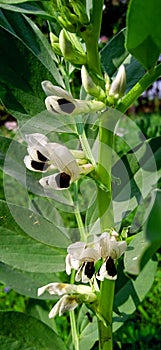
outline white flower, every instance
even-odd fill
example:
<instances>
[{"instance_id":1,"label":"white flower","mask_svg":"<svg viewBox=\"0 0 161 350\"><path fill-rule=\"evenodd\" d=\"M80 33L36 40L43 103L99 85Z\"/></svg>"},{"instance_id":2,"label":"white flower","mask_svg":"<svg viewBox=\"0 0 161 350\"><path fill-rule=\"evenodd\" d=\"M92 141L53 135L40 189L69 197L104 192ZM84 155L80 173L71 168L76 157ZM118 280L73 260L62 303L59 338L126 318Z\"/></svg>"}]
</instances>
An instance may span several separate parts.
<instances>
[{"instance_id":1,"label":"white flower","mask_svg":"<svg viewBox=\"0 0 161 350\"><path fill-rule=\"evenodd\" d=\"M98 272L96 278L102 281L104 280L104 278L115 280L117 277L117 271L115 265L114 260L118 259L125 251L127 247L127 245L125 241L118 241L116 240L117 234L117 232L113 230L112 232L112 236L111 237L109 233L105 232L101 235L99 239L99 243L101 251L101 256L104 260L104 261Z\"/></svg>"},{"instance_id":2,"label":"white flower","mask_svg":"<svg viewBox=\"0 0 161 350\"><path fill-rule=\"evenodd\" d=\"M60 87L56 86L55 86L49 81L43 81L42 83L42 87L44 91L48 97L45 99L45 103L47 110L51 112L55 115L77 115L83 113L87 113L91 111L97 111L101 110L105 108L105 104L101 102L97 101L91 101L75 99L65 90Z\"/></svg>"},{"instance_id":3,"label":"white flower","mask_svg":"<svg viewBox=\"0 0 161 350\"><path fill-rule=\"evenodd\" d=\"M58 314L60 316L65 312L74 310L79 304L83 302L87 302L90 303L95 301L96 300L96 296L95 294L90 287L82 285L78 285L61 283L55 283L57 282L53 283L50 283L46 285L39 288L38 289L38 296L42 295L45 291L47 291L52 295L54 294L59 295L63 295L63 296L54 306L51 310L49 314L49 318L53 318L54 317Z\"/></svg>"},{"instance_id":4,"label":"white flower","mask_svg":"<svg viewBox=\"0 0 161 350\"><path fill-rule=\"evenodd\" d=\"M109 96L113 96L117 99L123 96L126 88L126 73L124 65L121 65L118 70L117 74L112 83L109 92Z\"/></svg>"},{"instance_id":5,"label":"white flower","mask_svg":"<svg viewBox=\"0 0 161 350\"><path fill-rule=\"evenodd\" d=\"M94 263L101 258L100 251L100 250L95 248L90 244L88 245L84 242L77 242L70 245L67 250L68 254L66 258L66 270L67 274L71 274L71 269L73 269L77 270L76 277L75 275L75 280L78 281L82 280L83 283L87 283L93 276L95 272L95 270Z\"/></svg>"},{"instance_id":6,"label":"white flower","mask_svg":"<svg viewBox=\"0 0 161 350\"><path fill-rule=\"evenodd\" d=\"M40 172L45 172L52 169L58 169L59 172L49 176L43 178L39 181L41 185L45 188L61 189L68 188L72 182L78 179L80 175L80 170L78 165L73 155L66 146L53 142L54 143L49 142L48 138L41 134L30 134L25 137L28 144L28 155L24 157L24 162L26 166L29 170Z\"/></svg>"}]
</instances>

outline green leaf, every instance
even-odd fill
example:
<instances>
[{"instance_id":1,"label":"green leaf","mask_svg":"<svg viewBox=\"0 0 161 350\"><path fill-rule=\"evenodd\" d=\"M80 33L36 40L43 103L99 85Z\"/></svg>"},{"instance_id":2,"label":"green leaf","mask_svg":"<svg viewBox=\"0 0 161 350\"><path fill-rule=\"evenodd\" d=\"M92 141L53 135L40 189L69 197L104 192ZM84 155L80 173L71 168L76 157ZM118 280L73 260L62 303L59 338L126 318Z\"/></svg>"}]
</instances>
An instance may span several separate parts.
<instances>
[{"instance_id":1,"label":"green leaf","mask_svg":"<svg viewBox=\"0 0 161 350\"><path fill-rule=\"evenodd\" d=\"M63 341L47 326L43 323L30 316L28 316L22 313L16 312L0 312L0 346L1 350L6 350L8 349L13 350L17 350L21 349L26 350L32 349L37 350L53 350L53 343L56 350L65 350L66 348Z\"/></svg>"},{"instance_id":2,"label":"green leaf","mask_svg":"<svg viewBox=\"0 0 161 350\"><path fill-rule=\"evenodd\" d=\"M28 1L16 3L10 4L12 3L3 3L1 0L0 4L0 8L8 10L14 12L18 13L18 12L26 14L32 14L37 16L41 16L48 19L48 18L50 19L54 17L52 16L50 11L44 11L37 3L39 2L36 0L37 1L32 1L28 0Z\"/></svg>"},{"instance_id":3,"label":"green leaf","mask_svg":"<svg viewBox=\"0 0 161 350\"><path fill-rule=\"evenodd\" d=\"M136 58L137 58L146 69L151 69L156 63L158 59L159 55L161 51L161 40L160 23L161 13L160 0L155 0L153 1L149 0L145 1L135 0L131 0L128 10L127 17L127 31L126 46L128 51Z\"/></svg>"},{"instance_id":4,"label":"green leaf","mask_svg":"<svg viewBox=\"0 0 161 350\"><path fill-rule=\"evenodd\" d=\"M125 39L126 29L122 29L121 31L110 40L100 52L101 58L101 62L105 70L111 78L116 71L118 67L122 64L129 54L127 50L125 48Z\"/></svg>"},{"instance_id":5,"label":"green leaf","mask_svg":"<svg viewBox=\"0 0 161 350\"><path fill-rule=\"evenodd\" d=\"M117 290L115 296L114 309L118 311L114 313L113 322L113 331L115 331L123 325L123 324L128 318L136 309L137 307L142 301L150 289L153 283L157 268L158 263L157 261L149 260L138 276L135 280L129 279L123 280L121 275L122 282L118 281L116 282L121 284ZM119 278L119 273L118 276Z\"/></svg>"},{"instance_id":6,"label":"green leaf","mask_svg":"<svg viewBox=\"0 0 161 350\"><path fill-rule=\"evenodd\" d=\"M112 38L100 52L101 58L101 62L103 66L104 69L111 78L114 75L121 64L124 64L126 71L126 91L129 91L138 81L144 75L145 71L141 64L133 57L131 56L125 48L125 39L126 29L122 29L117 35Z\"/></svg>"},{"instance_id":7,"label":"green leaf","mask_svg":"<svg viewBox=\"0 0 161 350\"><path fill-rule=\"evenodd\" d=\"M40 84L44 80L49 80L57 84L62 85L62 79L54 62L54 55L47 41L40 31L32 21L17 13L11 13L8 11L4 11L0 17L1 24L0 31L1 40L0 45L0 49L1 53L0 58L0 97L3 103L13 116L19 119L26 117L26 119L42 111L45 107L44 102L45 96Z\"/></svg>"},{"instance_id":8,"label":"green leaf","mask_svg":"<svg viewBox=\"0 0 161 350\"><path fill-rule=\"evenodd\" d=\"M14 268L29 272L44 273L49 273L61 271L65 270L65 258L66 252L54 248L43 244L31 238L26 235L22 231L19 233L11 229L7 229L3 227L0 227L0 258L2 262L11 266Z\"/></svg>"},{"instance_id":9,"label":"green leaf","mask_svg":"<svg viewBox=\"0 0 161 350\"><path fill-rule=\"evenodd\" d=\"M133 148L130 142L129 138L131 134L129 129L128 134L124 138L130 146L131 150L119 160L116 163L113 167L113 171L112 172L114 176L119 178L119 181L113 184L114 211L115 215L115 223L121 223L123 217L125 217L132 211L138 207L147 197L151 193L152 189L157 186L157 182L160 176L161 170L161 151L160 146L161 138L159 137L150 140L146 140L139 145ZM136 128L136 137L135 144L137 141L137 137L140 136ZM133 128L133 137L135 132L135 128ZM147 209L147 214L149 213Z\"/></svg>"},{"instance_id":10,"label":"green leaf","mask_svg":"<svg viewBox=\"0 0 161 350\"><path fill-rule=\"evenodd\" d=\"M15 231L19 233L22 229L28 235L38 241L52 246L57 247L65 248L71 243L66 233L64 233L65 229L62 231L56 226L54 222L54 217L53 220L53 224L44 218L39 214L33 211L26 208L9 203L8 204L4 201L0 201L0 208L1 216L0 225L5 228Z\"/></svg>"},{"instance_id":11,"label":"green leaf","mask_svg":"<svg viewBox=\"0 0 161 350\"><path fill-rule=\"evenodd\" d=\"M145 265L146 263L161 246L161 214L160 216L161 210L161 191L159 190L155 190L157 191L153 191L151 200L153 205L152 209L145 225L144 226L144 234L147 241L148 245L145 250L141 260L141 267Z\"/></svg>"},{"instance_id":12,"label":"green leaf","mask_svg":"<svg viewBox=\"0 0 161 350\"><path fill-rule=\"evenodd\" d=\"M148 245L148 243L143 232L138 232L130 242L124 255L124 259L125 271L126 272L133 275L138 275L141 269L140 263L142 255L144 251Z\"/></svg>"},{"instance_id":13,"label":"green leaf","mask_svg":"<svg viewBox=\"0 0 161 350\"><path fill-rule=\"evenodd\" d=\"M90 311L84 303L80 309L78 316L78 323L79 335L80 343L79 345L81 350L85 349L85 348L90 350L98 339L98 335L97 320L96 316L93 316L93 313L91 313L91 309Z\"/></svg>"},{"instance_id":14,"label":"green leaf","mask_svg":"<svg viewBox=\"0 0 161 350\"><path fill-rule=\"evenodd\" d=\"M5 264L1 262L0 265L0 282L8 286L15 291L20 294L27 296L31 298L46 299L54 299L54 296L52 296L48 293L44 293L43 295L39 297L37 296L37 292L38 288L42 286L51 282L59 282L59 278L58 277L55 273L51 272L52 273L32 272L22 271L17 269L14 267Z\"/></svg>"},{"instance_id":15,"label":"green leaf","mask_svg":"<svg viewBox=\"0 0 161 350\"><path fill-rule=\"evenodd\" d=\"M33 0L2 0L0 1L3 5L3 3L6 4L16 4L20 3L31 2L32 1L33 3ZM37 1L41 1L39 0L34 0L34 2Z\"/></svg>"}]
</instances>

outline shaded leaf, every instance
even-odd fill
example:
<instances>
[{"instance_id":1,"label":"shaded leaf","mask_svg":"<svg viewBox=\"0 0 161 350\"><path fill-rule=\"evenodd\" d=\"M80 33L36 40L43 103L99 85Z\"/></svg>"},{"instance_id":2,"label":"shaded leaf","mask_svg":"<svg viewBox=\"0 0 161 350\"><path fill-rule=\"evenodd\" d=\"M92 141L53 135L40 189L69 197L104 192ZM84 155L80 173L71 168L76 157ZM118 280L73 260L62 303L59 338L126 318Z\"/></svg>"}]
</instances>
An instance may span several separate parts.
<instances>
[{"instance_id":1,"label":"shaded leaf","mask_svg":"<svg viewBox=\"0 0 161 350\"><path fill-rule=\"evenodd\" d=\"M123 282L122 286L118 289L115 295L114 305L114 309L117 310L117 316L115 312L114 314L113 321L113 331L115 331L122 326L124 322L128 319L129 315L130 315L135 311L137 307L142 301L150 289L154 281L154 279L156 272L158 263L157 261L149 260L148 262L139 274L137 278L134 280L127 279Z\"/></svg>"},{"instance_id":2,"label":"shaded leaf","mask_svg":"<svg viewBox=\"0 0 161 350\"><path fill-rule=\"evenodd\" d=\"M44 80L50 80L54 83L62 84L62 79L54 63L54 55L47 41L39 30L32 21L19 14L11 14L7 11L3 12L0 17L1 21L0 36L1 36L0 49L0 97L2 102L12 115L19 119L26 118L26 119L44 110L44 103L45 96L40 83ZM21 34L15 33L19 31ZM21 29L20 31L18 25L19 25Z\"/></svg>"},{"instance_id":3,"label":"shaded leaf","mask_svg":"<svg viewBox=\"0 0 161 350\"><path fill-rule=\"evenodd\" d=\"M19 270L14 267L7 265L3 263L0 263L0 279L1 283L5 284L18 293L27 296L31 298L48 299L54 299L54 296L52 296L48 293L44 293L42 296L38 297L37 294L37 289L42 286L51 282L58 282L59 280L55 273L46 273L36 272L38 273L23 271Z\"/></svg>"},{"instance_id":4,"label":"shaded leaf","mask_svg":"<svg viewBox=\"0 0 161 350\"><path fill-rule=\"evenodd\" d=\"M53 350L53 343L57 350L65 350L66 348L64 342L47 326L43 323L30 316L28 316L22 313L16 312L0 312L0 344L1 350L5 350L8 349L13 350L17 350L21 349L26 350L32 349L37 350L44 350L49 349Z\"/></svg>"},{"instance_id":5,"label":"shaded leaf","mask_svg":"<svg viewBox=\"0 0 161 350\"><path fill-rule=\"evenodd\" d=\"M151 200L153 205L152 209L150 213L146 223L144 226L144 234L148 244L147 248L145 250L141 260L141 266L142 268L145 264L161 246L161 195L161 191L159 190L155 190L157 191L153 191Z\"/></svg>"}]
</instances>

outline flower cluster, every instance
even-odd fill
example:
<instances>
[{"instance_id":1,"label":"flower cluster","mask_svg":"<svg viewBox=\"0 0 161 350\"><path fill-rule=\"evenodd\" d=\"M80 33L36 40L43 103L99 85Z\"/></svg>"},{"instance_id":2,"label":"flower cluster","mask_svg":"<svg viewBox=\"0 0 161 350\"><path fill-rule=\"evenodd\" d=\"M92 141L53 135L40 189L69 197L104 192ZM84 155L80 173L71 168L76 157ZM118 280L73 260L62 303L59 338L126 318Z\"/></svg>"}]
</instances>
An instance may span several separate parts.
<instances>
[{"instance_id":1,"label":"flower cluster","mask_svg":"<svg viewBox=\"0 0 161 350\"><path fill-rule=\"evenodd\" d=\"M96 278L102 281L106 278L114 281L117 277L117 273L115 265L115 260L119 258L125 251L127 246L125 241L117 241L118 234L113 230L111 235L106 232L102 233L100 237L95 237L94 242L89 244L82 242L77 242L70 245L67 250L68 252L66 259L66 273L70 276L72 268L77 271L75 277L76 282L81 281L85 283L89 282L93 277L95 273L95 263L99 260L101 260L102 264L96 274ZM53 307L49 314L49 318L54 318L57 314L60 316L66 311L74 310L79 304L83 303L92 304L95 312L97 308L97 294L99 290L94 282L92 287L83 284L81 285L58 283L50 283L44 286L43 286L38 289L38 296L42 295L46 290L52 295L54 294L62 297Z\"/></svg>"},{"instance_id":2,"label":"flower cluster","mask_svg":"<svg viewBox=\"0 0 161 350\"><path fill-rule=\"evenodd\" d=\"M115 264L115 260L116 260L125 252L127 245L125 241L117 241L116 237L117 233L113 230L111 237L108 232L103 232L99 238L95 238L94 242L87 244L83 242L77 242L70 245L67 250L68 254L66 258L66 272L68 275L71 273L71 269L77 270L76 277L75 275L75 280L78 281L82 280L83 283L87 283L94 276L95 272L95 264L98 260L102 260L102 264L96 274L96 279L103 281L105 278L113 280L117 279L117 273Z\"/></svg>"},{"instance_id":3,"label":"flower cluster","mask_svg":"<svg viewBox=\"0 0 161 350\"><path fill-rule=\"evenodd\" d=\"M53 142L49 142L48 138L44 135L37 133L29 134L24 137L28 145L28 155L25 156L24 161L26 167L30 170L44 173L50 170L58 169L59 172L53 174L43 178L38 182L45 188L52 188L57 190L61 190L69 187L71 183L80 178L80 174L86 174L93 170L93 166L91 164L87 163L83 165L79 165L79 160L78 158L82 159L84 155L83 151L76 150L71 151L65 146L61 144ZM77 158L75 159L74 154Z\"/></svg>"}]
</instances>

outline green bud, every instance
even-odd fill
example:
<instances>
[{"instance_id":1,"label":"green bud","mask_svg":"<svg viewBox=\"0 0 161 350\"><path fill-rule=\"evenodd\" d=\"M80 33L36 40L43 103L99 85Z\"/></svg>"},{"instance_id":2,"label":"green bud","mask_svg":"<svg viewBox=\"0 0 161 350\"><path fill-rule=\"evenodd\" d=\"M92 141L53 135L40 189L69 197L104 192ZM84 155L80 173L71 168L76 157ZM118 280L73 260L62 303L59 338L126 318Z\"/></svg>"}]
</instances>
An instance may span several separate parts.
<instances>
[{"instance_id":1,"label":"green bud","mask_svg":"<svg viewBox=\"0 0 161 350\"><path fill-rule=\"evenodd\" d=\"M81 74L82 82L84 88L86 92L92 96L96 97L94 98L99 98L101 100L105 98L106 97L105 93L101 88L100 86L96 85L92 78L89 74L85 66L83 65L81 70Z\"/></svg>"},{"instance_id":2,"label":"green bud","mask_svg":"<svg viewBox=\"0 0 161 350\"><path fill-rule=\"evenodd\" d=\"M109 93L110 87L110 79L107 73L105 72L104 76L105 82L105 88L107 95Z\"/></svg>"},{"instance_id":3,"label":"green bud","mask_svg":"<svg viewBox=\"0 0 161 350\"><path fill-rule=\"evenodd\" d=\"M121 65L119 68L118 72L111 85L109 92L109 96L114 97L116 99L121 98L124 94L126 87L126 73L124 65Z\"/></svg>"},{"instance_id":4,"label":"green bud","mask_svg":"<svg viewBox=\"0 0 161 350\"><path fill-rule=\"evenodd\" d=\"M59 42L59 38L51 32L50 31L49 36L50 40L52 48L53 48L54 52L58 55L62 56L62 51L61 53Z\"/></svg>"},{"instance_id":5,"label":"green bud","mask_svg":"<svg viewBox=\"0 0 161 350\"><path fill-rule=\"evenodd\" d=\"M78 19L76 15L71 12L72 8L69 8L69 0L68 2L65 0L57 0L57 2L59 10L60 16L59 14L57 18L61 26L67 30L74 33L76 32L78 24Z\"/></svg>"},{"instance_id":6,"label":"green bud","mask_svg":"<svg viewBox=\"0 0 161 350\"><path fill-rule=\"evenodd\" d=\"M86 54L83 49L77 37L74 33L70 33L64 29L62 29L59 36L59 42L60 48L63 54L64 58L72 63L77 65L79 64L81 65L86 63Z\"/></svg>"},{"instance_id":7,"label":"green bud","mask_svg":"<svg viewBox=\"0 0 161 350\"><path fill-rule=\"evenodd\" d=\"M73 9L75 13L78 17L79 20L82 25L85 25L89 23L89 19L86 12L86 8L84 4L83 5L82 1L78 0L69 0L70 4L71 4Z\"/></svg>"}]
</instances>

